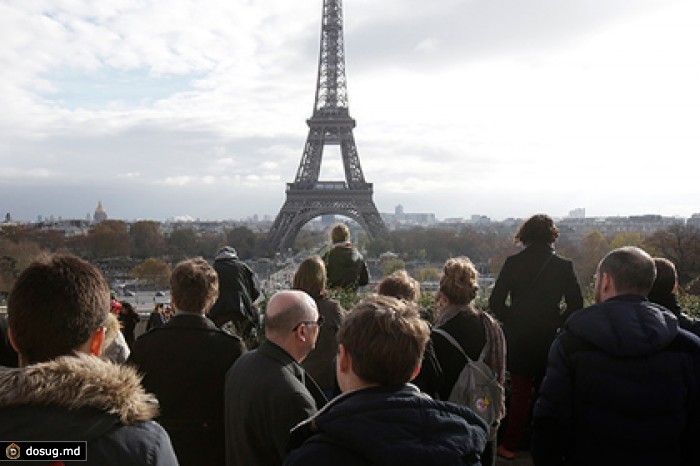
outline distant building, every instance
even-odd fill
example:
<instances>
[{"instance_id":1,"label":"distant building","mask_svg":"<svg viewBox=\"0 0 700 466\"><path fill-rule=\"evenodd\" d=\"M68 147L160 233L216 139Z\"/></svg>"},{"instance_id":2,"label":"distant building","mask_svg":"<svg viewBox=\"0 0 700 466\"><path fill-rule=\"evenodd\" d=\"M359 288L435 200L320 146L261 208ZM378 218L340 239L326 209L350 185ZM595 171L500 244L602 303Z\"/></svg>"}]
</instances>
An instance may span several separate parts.
<instances>
[{"instance_id":1,"label":"distant building","mask_svg":"<svg viewBox=\"0 0 700 466\"><path fill-rule=\"evenodd\" d=\"M576 208L572 210L568 213L568 218L585 218L585 208Z\"/></svg>"},{"instance_id":2,"label":"distant building","mask_svg":"<svg viewBox=\"0 0 700 466\"><path fill-rule=\"evenodd\" d=\"M106 212L102 204L102 200L98 201L98 205L94 212L93 219L94 223L99 223L103 221L107 220L108 217Z\"/></svg>"},{"instance_id":3,"label":"distant building","mask_svg":"<svg viewBox=\"0 0 700 466\"><path fill-rule=\"evenodd\" d=\"M700 230L700 213L694 213L687 221L687 225L692 227L699 228Z\"/></svg>"},{"instance_id":4,"label":"distant building","mask_svg":"<svg viewBox=\"0 0 700 466\"><path fill-rule=\"evenodd\" d=\"M403 205L396 205L394 213L382 213L380 214L389 229L395 229L410 226L429 226L434 225L437 221L434 213L405 213Z\"/></svg>"},{"instance_id":5,"label":"distant building","mask_svg":"<svg viewBox=\"0 0 700 466\"><path fill-rule=\"evenodd\" d=\"M642 235L648 235L676 224L684 224L686 220L676 217L664 217L660 215L638 215L640 216L617 217L563 218L556 224L560 228L561 234L573 240L580 240L584 236L594 231L598 231L604 236L610 238L623 233L638 233Z\"/></svg>"}]
</instances>

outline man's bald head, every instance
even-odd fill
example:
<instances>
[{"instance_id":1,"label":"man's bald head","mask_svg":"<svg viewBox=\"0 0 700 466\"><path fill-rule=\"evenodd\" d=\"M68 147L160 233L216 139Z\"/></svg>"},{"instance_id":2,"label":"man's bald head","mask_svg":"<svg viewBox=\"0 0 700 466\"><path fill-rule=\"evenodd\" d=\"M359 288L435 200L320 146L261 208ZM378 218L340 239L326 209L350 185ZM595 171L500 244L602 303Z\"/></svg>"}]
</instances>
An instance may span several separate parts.
<instances>
[{"instance_id":1,"label":"man's bald head","mask_svg":"<svg viewBox=\"0 0 700 466\"><path fill-rule=\"evenodd\" d=\"M266 308L265 315L265 323L266 335L269 339L270 334L281 334L290 333L295 326L300 322L305 321L314 321L318 319L318 311L316 303L307 293L297 290L288 290L279 292L272 296Z\"/></svg>"}]
</instances>

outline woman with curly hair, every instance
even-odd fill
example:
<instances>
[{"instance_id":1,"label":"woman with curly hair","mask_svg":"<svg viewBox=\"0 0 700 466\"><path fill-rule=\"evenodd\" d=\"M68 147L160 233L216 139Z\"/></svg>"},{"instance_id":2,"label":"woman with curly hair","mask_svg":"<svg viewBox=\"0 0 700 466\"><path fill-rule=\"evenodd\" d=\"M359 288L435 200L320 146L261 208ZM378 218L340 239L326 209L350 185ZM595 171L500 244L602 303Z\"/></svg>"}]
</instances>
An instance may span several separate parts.
<instances>
[{"instance_id":1,"label":"woman with curly hair","mask_svg":"<svg viewBox=\"0 0 700 466\"><path fill-rule=\"evenodd\" d=\"M521 252L508 257L497 279L489 301L489 307L503 324L508 347L507 367L510 374L512 396L509 405L505 434L497 451L498 456L508 459L514 459L528 421L531 406L536 396L546 368L548 352L558 330L571 313L582 307L583 298L574 270L572 262L555 254L554 243L560 233L550 216L543 214L537 214L525 221L516 234L514 239L526 247ZM566 306L562 311L561 300L565 301Z\"/></svg>"},{"instance_id":2,"label":"woman with curly hair","mask_svg":"<svg viewBox=\"0 0 700 466\"><path fill-rule=\"evenodd\" d=\"M495 373L499 382L503 385L505 378L505 339L500 326L493 317L473 306L472 302L476 297L479 288L477 283L478 273L472 262L466 257L450 258L445 263L438 293L438 316L433 326L447 333L456 341L471 360L478 360L482 352L486 348L484 361ZM430 341L432 354L426 354L422 371L416 382L422 389L432 396L447 401L460 373L467 363L461 352L441 334L433 330ZM487 445L482 458L482 465L495 465L494 445L498 424L492 426ZM505 399L493 401L504 405Z\"/></svg>"}]
</instances>

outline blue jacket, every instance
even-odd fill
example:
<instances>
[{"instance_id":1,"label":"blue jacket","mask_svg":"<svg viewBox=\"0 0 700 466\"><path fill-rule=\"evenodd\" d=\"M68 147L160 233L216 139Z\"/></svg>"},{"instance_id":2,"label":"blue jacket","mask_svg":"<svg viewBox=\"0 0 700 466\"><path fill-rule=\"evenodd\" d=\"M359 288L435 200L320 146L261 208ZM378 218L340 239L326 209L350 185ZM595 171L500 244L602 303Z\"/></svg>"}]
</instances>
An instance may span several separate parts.
<instances>
[{"instance_id":1,"label":"blue jacket","mask_svg":"<svg viewBox=\"0 0 700 466\"><path fill-rule=\"evenodd\" d=\"M676 318L664 308L648 301L641 296L623 295L585 309L573 314L551 348L547 371L534 412L533 443L533 456L537 465L563 464L572 465L655 465L700 464L700 452L695 445L700 435L700 339L679 328Z\"/></svg>"},{"instance_id":2,"label":"blue jacket","mask_svg":"<svg viewBox=\"0 0 700 466\"><path fill-rule=\"evenodd\" d=\"M376 465L380 466L480 465L479 458L486 445L486 424L468 408L447 402L437 401L423 394L412 384L399 387L373 387L347 393L336 398L315 416L293 429L289 448L296 448L287 455L284 464L289 466L302 465L306 466L323 465L343 466Z\"/></svg>"}]
</instances>

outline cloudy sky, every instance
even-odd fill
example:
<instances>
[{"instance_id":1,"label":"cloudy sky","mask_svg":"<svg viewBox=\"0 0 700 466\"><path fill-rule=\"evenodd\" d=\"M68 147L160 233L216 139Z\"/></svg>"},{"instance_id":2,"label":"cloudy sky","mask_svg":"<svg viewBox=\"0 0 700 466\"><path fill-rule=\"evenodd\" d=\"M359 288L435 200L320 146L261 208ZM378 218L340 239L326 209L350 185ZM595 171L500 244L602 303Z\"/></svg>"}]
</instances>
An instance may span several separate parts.
<instances>
[{"instance_id":1,"label":"cloudy sky","mask_svg":"<svg viewBox=\"0 0 700 466\"><path fill-rule=\"evenodd\" d=\"M434 212L440 218L481 214L500 219L544 212L563 217L573 208L584 207L588 216L658 213L685 217L700 211L700 2L690 0L344 0L346 58L350 112L358 123L354 133L366 180L374 183L376 204L383 213L402 203L406 212ZM102 200L110 217L123 219L185 217L208 219L239 219L255 214L275 216L284 201L285 183L293 181L308 129L305 122L312 114L317 69L322 0L4 0L0 2L0 209L18 219L35 220L38 215L83 218ZM322 180L342 179L338 153L327 147L322 168Z\"/></svg>"}]
</instances>

